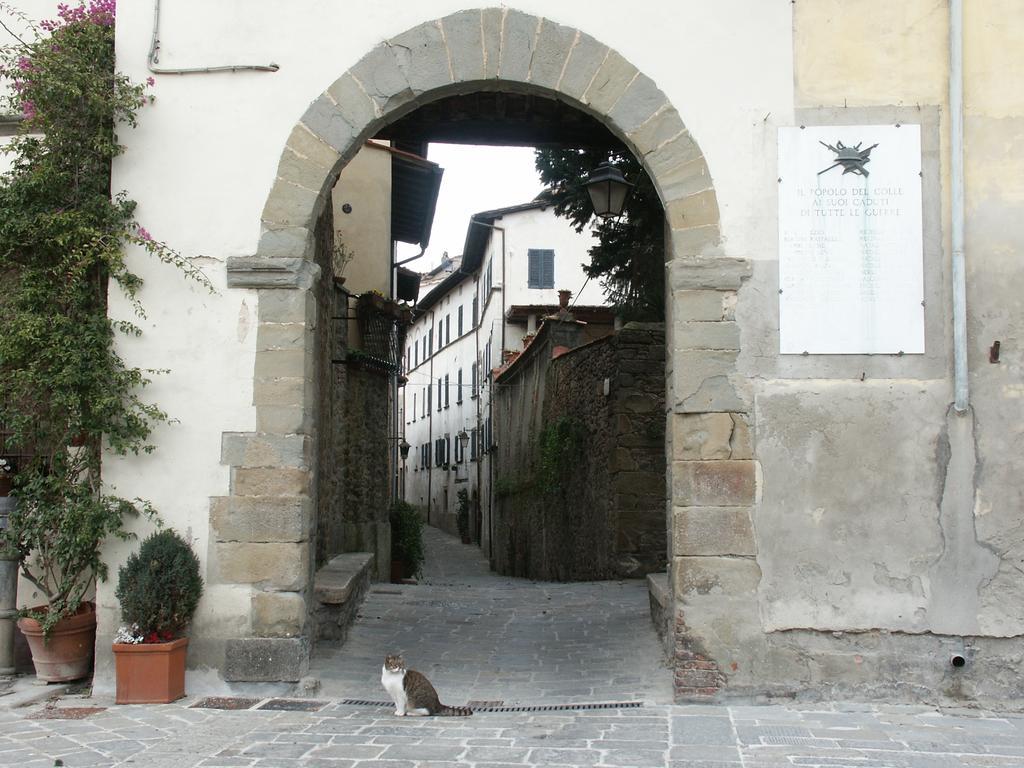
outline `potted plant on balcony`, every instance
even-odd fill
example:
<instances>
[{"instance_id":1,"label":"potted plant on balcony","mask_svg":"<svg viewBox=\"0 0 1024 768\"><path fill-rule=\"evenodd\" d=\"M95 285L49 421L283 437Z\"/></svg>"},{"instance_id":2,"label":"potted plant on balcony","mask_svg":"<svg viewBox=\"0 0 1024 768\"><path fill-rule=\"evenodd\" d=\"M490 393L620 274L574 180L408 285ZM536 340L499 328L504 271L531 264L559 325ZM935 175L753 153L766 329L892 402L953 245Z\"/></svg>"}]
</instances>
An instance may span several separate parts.
<instances>
[{"instance_id":1,"label":"potted plant on balcony","mask_svg":"<svg viewBox=\"0 0 1024 768\"><path fill-rule=\"evenodd\" d=\"M113 646L116 665L116 703L169 703L184 696L184 676L188 639L184 634L196 610L203 588L198 559L187 542L172 529L164 529L148 537L120 570L116 595L120 603L122 618L126 624L118 633Z\"/></svg>"}]
</instances>

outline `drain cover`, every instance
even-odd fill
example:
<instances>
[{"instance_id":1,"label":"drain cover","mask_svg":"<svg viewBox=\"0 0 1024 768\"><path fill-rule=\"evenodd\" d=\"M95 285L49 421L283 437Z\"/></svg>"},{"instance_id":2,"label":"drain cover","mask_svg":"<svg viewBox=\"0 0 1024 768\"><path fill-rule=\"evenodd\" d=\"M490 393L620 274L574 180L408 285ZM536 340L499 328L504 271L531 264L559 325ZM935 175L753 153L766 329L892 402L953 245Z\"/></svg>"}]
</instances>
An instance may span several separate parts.
<instances>
[{"instance_id":1,"label":"drain cover","mask_svg":"<svg viewBox=\"0 0 1024 768\"><path fill-rule=\"evenodd\" d=\"M355 699L344 699L338 702L341 705L356 706L379 707L392 707L394 702L389 702Z\"/></svg>"},{"instance_id":2,"label":"drain cover","mask_svg":"<svg viewBox=\"0 0 1024 768\"><path fill-rule=\"evenodd\" d=\"M629 709L643 707L643 702L612 702L578 703L540 705L520 705L504 706L502 701L469 701L466 706L475 712L500 713L518 713L564 711L596 710ZM355 699L344 699L339 702L340 705L390 708L394 706L391 702Z\"/></svg>"},{"instance_id":3,"label":"drain cover","mask_svg":"<svg viewBox=\"0 0 1024 768\"><path fill-rule=\"evenodd\" d=\"M226 710L241 710L250 709L261 701L261 699L255 698L221 697L208 697L194 703L191 708L204 708Z\"/></svg>"},{"instance_id":4,"label":"drain cover","mask_svg":"<svg viewBox=\"0 0 1024 768\"><path fill-rule=\"evenodd\" d=\"M618 709L627 709L643 707L643 702L600 702L598 703L577 703L541 705L503 706L492 706L470 707L476 712L539 712Z\"/></svg>"},{"instance_id":5,"label":"drain cover","mask_svg":"<svg viewBox=\"0 0 1024 768\"><path fill-rule=\"evenodd\" d=\"M80 720L97 713L105 711L106 707L74 707L58 708L47 708L32 717L34 719L55 719Z\"/></svg>"},{"instance_id":6,"label":"drain cover","mask_svg":"<svg viewBox=\"0 0 1024 768\"><path fill-rule=\"evenodd\" d=\"M305 699L271 699L257 708L261 710L296 711L303 711L314 712L320 710L329 702Z\"/></svg>"}]
</instances>

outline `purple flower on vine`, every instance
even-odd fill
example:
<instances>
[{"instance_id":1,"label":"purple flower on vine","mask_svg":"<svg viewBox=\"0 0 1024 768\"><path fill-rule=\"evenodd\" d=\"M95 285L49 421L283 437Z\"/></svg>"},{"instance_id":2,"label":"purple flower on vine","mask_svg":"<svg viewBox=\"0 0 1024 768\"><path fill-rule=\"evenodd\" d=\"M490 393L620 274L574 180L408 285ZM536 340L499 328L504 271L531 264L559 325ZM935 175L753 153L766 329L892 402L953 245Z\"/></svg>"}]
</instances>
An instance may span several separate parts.
<instances>
[{"instance_id":1,"label":"purple flower on vine","mask_svg":"<svg viewBox=\"0 0 1024 768\"><path fill-rule=\"evenodd\" d=\"M35 118L37 114L37 111L34 102L25 99L22 103L22 108L26 119L31 120Z\"/></svg>"},{"instance_id":2,"label":"purple flower on vine","mask_svg":"<svg viewBox=\"0 0 1024 768\"><path fill-rule=\"evenodd\" d=\"M149 78L148 76L146 82L148 86L154 86L155 84L155 80L151 75Z\"/></svg>"},{"instance_id":3,"label":"purple flower on vine","mask_svg":"<svg viewBox=\"0 0 1024 768\"><path fill-rule=\"evenodd\" d=\"M138 236L143 240L147 242L152 242L153 238L149 232L143 227L139 225L138 230Z\"/></svg>"}]
</instances>

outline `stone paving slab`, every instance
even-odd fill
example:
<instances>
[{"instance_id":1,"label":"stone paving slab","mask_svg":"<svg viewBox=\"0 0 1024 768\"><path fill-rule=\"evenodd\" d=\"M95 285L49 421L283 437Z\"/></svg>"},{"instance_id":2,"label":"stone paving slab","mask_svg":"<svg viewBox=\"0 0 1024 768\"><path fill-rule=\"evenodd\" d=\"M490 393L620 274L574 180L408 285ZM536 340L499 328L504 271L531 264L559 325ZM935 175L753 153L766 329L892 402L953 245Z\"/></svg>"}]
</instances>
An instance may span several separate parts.
<instances>
[{"instance_id":1,"label":"stone paving slab","mask_svg":"<svg viewBox=\"0 0 1024 768\"><path fill-rule=\"evenodd\" d=\"M507 579L490 574L479 552L433 529L427 529L428 564L423 582L415 586L375 585L345 646L322 649L313 666L321 681L317 710L259 709L273 699L255 700L236 710L195 707L204 697L197 696L168 705L114 705L110 698L66 695L56 701L0 711L0 767L51 768L58 758L66 766L173 768L469 768L595 767L762 768L1024 768L1024 715L869 704L732 706L672 705L670 683L647 613L646 586L641 582L607 582L566 585ZM471 718L396 718L390 705L344 705L343 698L387 701L378 681L383 652L397 650L432 678L447 704L471 700L543 707L629 701L644 702L640 707L475 713ZM53 709L77 709L82 719L63 719Z\"/></svg>"},{"instance_id":2,"label":"stone paving slab","mask_svg":"<svg viewBox=\"0 0 1024 768\"><path fill-rule=\"evenodd\" d=\"M67 766L141 766L160 768L282 768L286 767L379 768L442 766L494 768L501 766L667 766L693 768L839 768L950 768L961 766L1007 768L1024 766L1024 715L981 712L952 714L919 708L874 707L846 710L842 705L805 709L777 705L754 707L648 705L638 709L474 714L471 718L398 718L383 708L348 706L331 701L320 711L190 709L196 698L169 705L119 706L101 698L64 697L60 702L0 712L0 766L51 768L57 758ZM47 708L106 707L80 720L41 719Z\"/></svg>"},{"instance_id":3,"label":"stone paving slab","mask_svg":"<svg viewBox=\"0 0 1024 768\"><path fill-rule=\"evenodd\" d=\"M321 682L319 697L379 699L384 695L378 681L384 653L402 652L408 665L428 675L446 704L462 704L471 700L499 700L508 705L526 702L642 701L664 703L672 702L672 677L650 618L646 580L569 583L539 582L493 575L481 550L428 525L424 530L425 562L423 579L416 585L373 584L344 645L321 644L312 659L310 675Z\"/></svg>"}]
</instances>

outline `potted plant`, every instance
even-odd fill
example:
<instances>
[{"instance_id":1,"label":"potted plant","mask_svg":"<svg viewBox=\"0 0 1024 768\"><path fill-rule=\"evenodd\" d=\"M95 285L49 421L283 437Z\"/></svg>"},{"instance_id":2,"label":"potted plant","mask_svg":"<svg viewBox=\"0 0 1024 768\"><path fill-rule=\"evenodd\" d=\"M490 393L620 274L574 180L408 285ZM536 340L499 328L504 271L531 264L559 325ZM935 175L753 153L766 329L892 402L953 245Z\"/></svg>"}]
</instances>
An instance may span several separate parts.
<instances>
[{"instance_id":1,"label":"potted plant","mask_svg":"<svg viewBox=\"0 0 1024 768\"><path fill-rule=\"evenodd\" d=\"M423 520L417 509L403 500L395 501L390 511L391 536L392 582L398 582L406 578L416 578L421 575L424 555L422 531L423 527Z\"/></svg>"},{"instance_id":2,"label":"potted plant","mask_svg":"<svg viewBox=\"0 0 1024 768\"><path fill-rule=\"evenodd\" d=\"M169 703L184 696L184 677L188 638L183 635L194 614L203 590L199 561L188 543L172 529L164 529L148 537L120 570L116 592L125 626L120 629L113 645L116 665L116 703Z\"/></svg>"},{"instance_id":3,"label":"potted plant","mask_svg":"<svg viewBox=\"0 0 1024 768\"><path fill-rule=\"evenodd\" d=\"M461 540L463 544L471 544L470 531L470 504L469 493L464 487L457 492L457 525Z\"/></svg>"},{"instance_id":4,"label":"potted plant","mask_svg":"<svg viewBox=\"0 0 1024 768\"><path fill-rule=\"evenodd\" d=\"M332 269L334 282L339 286L344 284L346 279L344 273L347 266L355 257L355 252L346 246L341 238L342 232L338 229L335 233L335 241L332 254Z\"/></svg>"},{"instance_id":5,"label":"potted plant","mask_svg":"<svg viewBox=\"0 0 1024 768\"><path fill-rule=\"evenodd\" d=\"M135 203L111 188L110 163L121 151L115 132L134 125L136 111L148 101L147 84L135 84L114 69L114 3L59 5L59 19L44 23L31 40L0 49L0 76L12 83L0 101L1 110L24 115L18 134L4 148L12 168L0 178L0 273L4 282L0 297L0 421L5 427L0 453L21 453L10 494L16 498L0 545L12 548L20 559L22 574L46 597L46 603L23 610L19 625L28 638L39 678L50 681L82 678L90 673L96 615L90 600L96 582L108 572L100 554L105 539L132 537L124 528L124 515L153 512L146 502L113 496L100 480L103 453L138 453L153 450L148 440L153 422L166 421L166 414L140 397L148 372L125 364L116 350L119 333L137 337L142 331L127 318L111 318L107 309L108 289L118 288L142 316L137 294L143 282L127 265L124 246L129 243L211 286L196 266L155 239L134 220ZM73 658L49 658L63 649Z\"/></svg>"}]
</instances>

